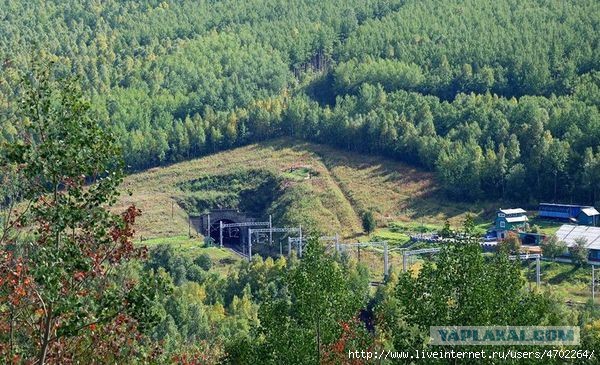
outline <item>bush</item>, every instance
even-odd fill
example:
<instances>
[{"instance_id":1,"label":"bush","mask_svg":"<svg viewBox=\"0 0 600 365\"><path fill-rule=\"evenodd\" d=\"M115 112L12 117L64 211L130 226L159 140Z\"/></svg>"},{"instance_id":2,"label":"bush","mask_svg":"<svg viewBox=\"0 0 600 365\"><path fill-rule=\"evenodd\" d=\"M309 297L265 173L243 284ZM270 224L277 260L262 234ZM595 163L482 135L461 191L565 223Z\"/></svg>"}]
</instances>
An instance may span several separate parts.
<instances>
[{"instance_id":1,"label":"bush","mask_svg":"<svg viewBox=\"0 0 600 365\"><path fill-rule=\"evenodd\" d=\"M199 256L194 259L194 264L206 271L210 270L212 267L212 261L209 255L207 254L200 254Z\"/></svg>"},{"instance_id":2,"label":"bush","mask_svg":"<svg viewBox=\"0 0 600 365\"><path fill-rule=\"evenodd\" d=\"M555 259L558 256L562 255L566 250L566 243L563 241L559 241L556 235L552 235L542 242L541 247L543 255L551 259Z\"/></svg>"},{"instance_id":3,"label":"bush","mask_svg":"<svg viewBox=\"0 0 600 365\"><path fill-rule=\"evenodd\" d=\"M451 228L450 224L448 220L445 220L443 229L439 232L440 236L446 238L452 237L454 234L454 233Z\"/></svg>"},{"instance_id":4,"label":"bush","mask_svg":"<svg viewBox=\"0 0 600 365\"><path fill-rule=\"evenodd\" d=\"M517 233L510 231L509 231L506 237L506 238L501 241L500 242L500 249L503 250L508 253L515 253L515 254L519 253L521 246L521 242L519 237Z\"/></svg>"},{"instance_id":5,"label":"bush","mask_svg":"<svg viewBox=\"0 0 600 365\"><path fill-rule=\"evenodd\" d=\"M362 222L364 231L368 234L372 233L375 230L376 226L376 221L373 212L369 211L368 211L363 214L362 218Z\"/></svg>"},{"instance_id":6,"label":"bush","mask_svg":"<svg viewBox=\"0 0 600 365\"><path fill-rule=\"evenodd\" d=\"M197 283L201 283L204 282L206 276L206 272L203 268L196 264L191 266L187 268L186 272L186 276L187 280L192 281Z\"/></svg>"},{"instance_id":7,"label":"bush","mask_svg":"<svg viewBox=\"0 0 600 365\"><path fill-rule=\"evenodd\" d=\"M587 262L588 257L587 240L584 238L576 238L575 241L575 245L569 248L569 252L571 256L571 260L575 265L579 267L585 265Z\"/></svg>"}]
</instances>

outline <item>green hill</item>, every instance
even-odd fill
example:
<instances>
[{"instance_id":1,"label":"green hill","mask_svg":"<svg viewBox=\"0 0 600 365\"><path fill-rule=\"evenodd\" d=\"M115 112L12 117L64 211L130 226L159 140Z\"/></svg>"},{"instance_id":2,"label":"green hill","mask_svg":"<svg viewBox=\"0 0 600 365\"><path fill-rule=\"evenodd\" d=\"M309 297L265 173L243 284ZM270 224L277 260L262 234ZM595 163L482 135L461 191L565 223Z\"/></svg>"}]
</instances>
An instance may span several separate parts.
<instances>
[{"instance_id":1,"label":"green hill","mask_svg":"<svg viewBox=\"0 0 600 365\"><path fill-rule=\"evenodd\" d=\"M326 233L338 232L345 238L362 235L360 215L366 210L374 211L380 228L395 224L441 224L446 218L458 226L467 211L484 218L497 207L493 202L477 208L444 200L431 174L391 160L333 149L329 147L287 139L276 140L252 145L165 167L156 168L128 176L122 187L131 194L123 194L117 208L134 203L144 212L137 225L138 237L151 238L180 236L188 233L187 214L197 214L205 209L234 207L260 218L272 214L276 225L301 225Z\"/></svg>"}]
</instances>

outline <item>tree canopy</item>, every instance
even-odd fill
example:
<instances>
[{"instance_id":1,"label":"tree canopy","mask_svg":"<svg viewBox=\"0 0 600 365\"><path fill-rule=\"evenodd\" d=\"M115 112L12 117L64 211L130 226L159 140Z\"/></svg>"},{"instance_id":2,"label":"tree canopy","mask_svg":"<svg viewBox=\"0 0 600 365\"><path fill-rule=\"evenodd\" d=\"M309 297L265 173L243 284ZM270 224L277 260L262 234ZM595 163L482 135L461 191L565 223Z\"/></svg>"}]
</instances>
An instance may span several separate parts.
<instances>
[{"instance_id":1,"label":"tree canopy","mask_svg":"<svg viewBox=\"0 0 600 365\"><path fill-rule=\"evenodd\" d=\"M593 203L598 200L600 120L598 3L592 0L548 2L504 0L493 2L440 0L412 1L363 0L350 3L270 0L235 1L102 1L9 0L0 10L4 20L0 26L0 87L3 91L0 140L14 140L17 131L6 116L14 109L18 87L15 70L26 69L30 58L46 57L58 61L57 73L78 75L98 120L115 131L130 169L144 169L278 136L294 136L347 149L383 154L435 171L448 195L467 200L489 197L566 200Z\"/></svg>"}]
</instances>

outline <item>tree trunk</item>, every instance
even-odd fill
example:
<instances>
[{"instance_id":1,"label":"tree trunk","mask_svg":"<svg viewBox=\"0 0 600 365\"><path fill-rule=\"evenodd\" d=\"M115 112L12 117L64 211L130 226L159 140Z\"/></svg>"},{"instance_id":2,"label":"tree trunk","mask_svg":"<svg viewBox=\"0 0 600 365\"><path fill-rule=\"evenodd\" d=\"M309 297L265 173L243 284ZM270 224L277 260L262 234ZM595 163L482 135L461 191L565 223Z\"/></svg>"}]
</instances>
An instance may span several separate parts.
<instances>
[{"instance_id":1,"label":"tree trunk","mask_svg":"<svg viewBox=\"0 0 600 365\"><path fill-rule=\"evenodd\" d=\"M43 330L44 330L43 336L42 338L40 352L38 360L38 365L45 365L46 355L47 357L47 351L49 343L50 333L52 322L52 309L50 304L48 309L46 321L45 321Z\"/></svg>"},{"instance_id":2,"label":"tree trunk","mask_svg":"<svg viewBox=\"0 0 600 365\"><path fill-rule=\"evenodd\" d=\"M14 326L15 310L14 305L11 305L10 308L10 327L9 332L10 330L9 339L9 354L8 361L12 361L14 353Z\"/></svg>"}]
</instances>

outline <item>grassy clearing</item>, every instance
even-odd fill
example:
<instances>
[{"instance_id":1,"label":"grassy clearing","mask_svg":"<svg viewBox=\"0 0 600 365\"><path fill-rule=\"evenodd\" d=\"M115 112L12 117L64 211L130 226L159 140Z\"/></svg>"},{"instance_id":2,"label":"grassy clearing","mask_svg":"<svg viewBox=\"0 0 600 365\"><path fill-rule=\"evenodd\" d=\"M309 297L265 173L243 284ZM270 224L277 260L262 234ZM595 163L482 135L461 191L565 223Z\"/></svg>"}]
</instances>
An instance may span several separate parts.
<instances>
[{"instance_id":1,"label":"grassy clearing","mask_svg":"<svg viewBox=\"0 0 600 365\"><path fill-rule=\"evenodd\" d=\"M433 224L417 222L399 222L395 221L388 223L387 227L385 227L376 229L370 236L364 235L358 236L357 239L364 241L386 241L393 246L406 247L410 246L413 244L410 239L411 235L422 233L426 234L440 232L443 228L443 224ZM475 227L476 234L482 235L489 229L492 224L480 218L480 222ZM458 225L452 228L460 228Z\"/></svg>"},{"instance_id":2,"label":"grassy clearing","mask_svg":"<svg viewBox=\"0 0 600 365\"><path fill-rule=\"evenodd\" d=\"M144 212L136 224L138 240L141 236L149 246L162 243L172 244L186 254L194 255L204 250L217 260L229 253L215 248L204 248L193 226L191 232L195 239L188 239L187 212L178 203L216 201L224 196L238 194L228 187L233 180L238 181L231 186L244 188L244 173L251 171L263 171L277 178L283 193L279 193L264 213L273 213L275 225L303 225L327 234L339 233L343 239L350 241L386 240L392 245L404 247L408 245L410 233L438 231L447 218L454 227L460 227L468 211L475 216L476 222L482 226L489 225L498 203L484 203L473 205L451 202L441 196L432 174L391 160L343 151L320 145L286 139L280 139L252 145L165 167L157 168L128 176L123 185L131 194L124 194L117 208L124 209L126 205L134 203ZM363 235L360 215L367 210L374 210L379 226L371 236ZM382 259L365 252L363 260L373 266L374 273L380 276L383 269ZM389 263L396 267L402 264L400 255L392 254Z\"/></svg>"},{"instance_id":3,"label":"grassy clearing","mask_svg":"<svg viewBox=\"0 0 600 365\"><path fill-rule=\"evenodd\" d=\"M409 234L401 232L394 231L393 229L387 228L381 228L376 230L371 234L370 240L375 241L387 241L391 245L397 246L401 246L401 247L405 246L410 243L410 238Z\"/></svg>"},{"instance_id":4,"label":"grassy clearing","mask_svg":"<svg viewBox=\"0 0 600 365\"><path fill-rule=\"evenodd\" d=\"M534 218L530 218L530 227L535 225L539 227L541 233L549 236L555 234L564 222L546 220L536 217L532 217Z\"/></svg>"},{"instance_id":5,"label":"grassy clearing","mask_svg":"<svg viewBox=\"0 0 600 365\"><path fill-rule=\"evenodd\" d=\"M174 236L172 237L149 239L137 244L145 245L150 249L162 244L167 244L172 246L177 251L183 255L191 258L195 258L201 254L206 254L210 257L213 264L212 270L223 274L227 274L232 265L242 260L242 258L228 249L216 247L206 247L202 240L198 238L189 238L186 236Z\"/></svg>"},{"instance_id":6,"label":"grassy clearing","mask_svg":"<svg viewBox=\"0 0 600 365\"><path fill-rule=\"evenodd\" d=\"M541 268L542 281L545 287L552 292L558 295L564 300L582 304L591 299L591 267L582 267L578 268L571 264L554 262L542 261Z\"/></svg>"},{"instance_id":7,"label":"grassy clearing","mask_svg":"<svg viewBox=\"0 0 600 365\"><path fill-rule=\"evenodd\" d=\"M432 174L393 160L367 155L346 152L340 153L330 148L318 145L314 147L315 152L319 154L342 190L358 211L371 210L375 212L380 225L385 226L393 222L398 222L441 225L447 218L453 226L460 226L468 212L478 219L490 221L499 206L499 202L459 203L450 201L443 196Z\"/></svg>"}]
</instances>

